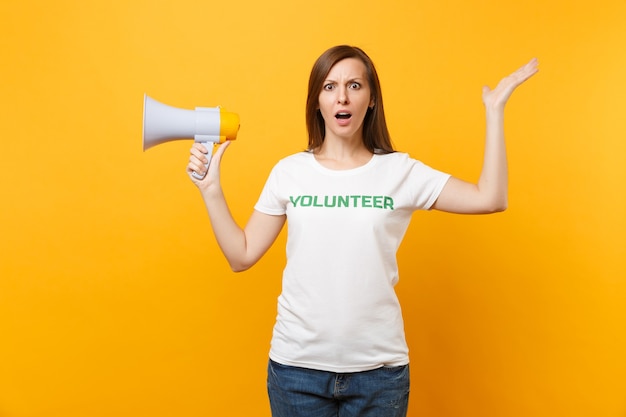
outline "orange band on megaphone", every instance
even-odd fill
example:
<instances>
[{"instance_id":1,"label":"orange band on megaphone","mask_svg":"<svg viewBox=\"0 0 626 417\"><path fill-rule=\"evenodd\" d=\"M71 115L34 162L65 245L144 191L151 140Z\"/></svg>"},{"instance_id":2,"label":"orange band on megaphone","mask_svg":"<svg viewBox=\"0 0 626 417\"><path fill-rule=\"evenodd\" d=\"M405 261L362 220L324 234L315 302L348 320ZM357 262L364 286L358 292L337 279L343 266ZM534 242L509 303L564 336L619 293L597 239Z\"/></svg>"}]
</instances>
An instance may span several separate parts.
<instances>
[{"instance_id":1,"label":"orange band on megaphone","mask_svg":"<svg viewBox=\"0 0 626 417\"><path fill-rule=\"evenodd\" d=\"M235 113L228 112L220 109L220 137L226 140L235 140L240 127L240 121L239 116Z\"/></svg>"}]
</instances>

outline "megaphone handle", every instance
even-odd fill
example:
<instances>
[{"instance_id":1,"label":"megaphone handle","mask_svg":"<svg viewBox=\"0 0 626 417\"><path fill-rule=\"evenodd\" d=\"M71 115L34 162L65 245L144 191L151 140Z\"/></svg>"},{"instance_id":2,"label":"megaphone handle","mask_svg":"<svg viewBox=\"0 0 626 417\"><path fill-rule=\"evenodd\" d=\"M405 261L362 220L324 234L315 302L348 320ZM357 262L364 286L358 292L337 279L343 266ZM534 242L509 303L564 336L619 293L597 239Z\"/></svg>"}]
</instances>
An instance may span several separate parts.
<instances>
[{"instance_id":1,"label":"megaphone handle","mask_svg":"<svg viewBox=\"0 0 626 417\"><path fill-rule=\"evenodd\" d=\"M208 153L207 152L206 157L208 161L205 165L205 174L200 176L197 172L193 171L192 174L193 177L199 180L202 180L205 176L208 171L209 165L211 161L214 146L214 142L202 142L203 146L207 149Z\"/></svg>"}]
</instances>

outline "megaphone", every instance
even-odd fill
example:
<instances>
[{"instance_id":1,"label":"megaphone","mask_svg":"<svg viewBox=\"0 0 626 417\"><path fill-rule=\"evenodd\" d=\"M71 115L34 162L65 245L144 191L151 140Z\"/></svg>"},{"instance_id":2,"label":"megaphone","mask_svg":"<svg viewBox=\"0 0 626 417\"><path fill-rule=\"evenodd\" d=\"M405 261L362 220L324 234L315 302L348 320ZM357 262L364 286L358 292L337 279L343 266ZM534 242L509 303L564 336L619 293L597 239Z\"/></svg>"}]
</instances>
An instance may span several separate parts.
<instances>
[{"instance_id":1,"label":"megaphone","mask_svg":"<svg viewBox=\"0 0 626 417\"><path fill-rule=\"evenodd\" d=\"M206 165L207 171L211 158L214 144L236 139L239 128L239 116L234 113L227 112L219 107L196 107L194 111L168 106L153 99L144 94L143 133L143 151L155 146L170 141L185 139L192 139L203 144L209 152L207 156L209 161ZM193 171L192 175L199 180L204 178Z\"/></svg>"}]
</instances>

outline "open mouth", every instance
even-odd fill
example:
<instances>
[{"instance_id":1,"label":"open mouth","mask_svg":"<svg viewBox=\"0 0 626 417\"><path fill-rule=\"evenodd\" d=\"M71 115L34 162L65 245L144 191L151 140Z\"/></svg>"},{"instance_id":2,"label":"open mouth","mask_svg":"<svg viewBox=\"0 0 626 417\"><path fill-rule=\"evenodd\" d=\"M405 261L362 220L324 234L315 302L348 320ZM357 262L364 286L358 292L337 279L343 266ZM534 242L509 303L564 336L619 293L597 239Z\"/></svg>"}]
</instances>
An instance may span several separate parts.
<instances>
[{"instance_id":1,"label":"open mouth","mask_svg":"<svg viewBox=\"0 0 626 417\"><path fill-rule=\"evenodd\" d=\"M346 112L340 112L335 115L335 117L338 119L347 119L351 118L351 114Z\"/></svg>"}]
</instances>

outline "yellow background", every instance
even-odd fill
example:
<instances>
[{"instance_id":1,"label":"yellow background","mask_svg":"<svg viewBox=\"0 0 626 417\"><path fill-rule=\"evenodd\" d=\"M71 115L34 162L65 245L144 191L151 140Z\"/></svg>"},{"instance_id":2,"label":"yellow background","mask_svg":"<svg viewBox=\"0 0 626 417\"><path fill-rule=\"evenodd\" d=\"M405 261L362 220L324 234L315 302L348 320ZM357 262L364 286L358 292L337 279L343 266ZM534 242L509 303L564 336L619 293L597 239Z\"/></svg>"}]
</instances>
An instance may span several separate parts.
<instances>
[{"instance_id":1,"label":"yellow background","mask_svg":"<svg viewBox=\"0 0 626 417\"><path fill-rule=\"evenodd\" d=\"M626 110L626 1L491 1L283 1L5 0L0 4L0 193L0 417L199 416L269 416L265 387L265 367L284 257L284 234L257 266L241 275L231 273L213 238L200 197L184 173L190 141L173 142L141 152L142 94L177 107L221 106L240 115L243 127L223 163L223 183L235 218L244 223L274 162L305 147L304 104L309 67L325 48L345 42L363 47L378 64L394 146L433 166L466 179L477 179L482 156L484 116L480 95L482 84L492 85L535 55L540 59L540 73L515 92L507 108L506 127L510 161L510 209L501 215L473 217L417 212L399 253L401 279L398 289L404 308L412 361L411 416L448 417L626 417Z\"/></svg>"}]
</instances>

